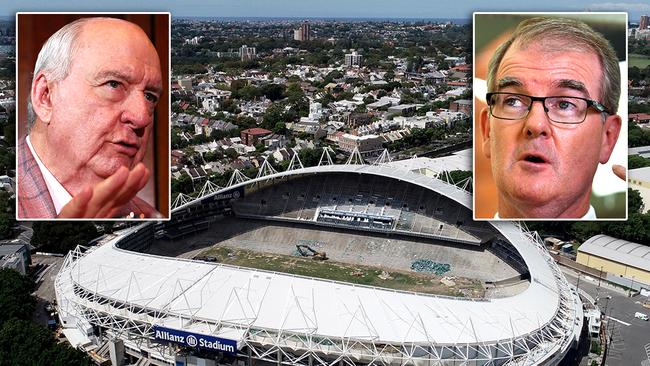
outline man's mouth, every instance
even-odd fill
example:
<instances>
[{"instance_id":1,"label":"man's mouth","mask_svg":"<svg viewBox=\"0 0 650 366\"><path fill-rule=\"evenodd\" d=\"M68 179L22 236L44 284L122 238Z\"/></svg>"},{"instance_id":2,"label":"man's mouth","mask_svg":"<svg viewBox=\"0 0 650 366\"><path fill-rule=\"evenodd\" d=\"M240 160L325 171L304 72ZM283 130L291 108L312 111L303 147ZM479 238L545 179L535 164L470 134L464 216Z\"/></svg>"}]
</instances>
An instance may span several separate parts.
<instances>
[{"instance_id":1,"label":"man's mouth","mask_svg":"<svg viewBox=\"0 0 650 366\"><path fill-rule=\"evenodd\" d=\"M521 163L523 168L526 170L531 170L537 172L541 170L544 170L549 167L553 164L553 159L543 151L535 149L531 150L525 151L518 155L517 161Z\"/></svg>"},{"instance_id":2,"label":"man's mouth","mask_svg":"<svg viewBox=\"0 0 650 366\"><path fill-rule=\"evenodd\" d=\"M117 148L118 152L123 153L131 157L135 156L139 149L139 145L137 143L124 141L119 141L114 143Z\"/></svg>"},{"instance_id":3,"label":"man's mouth","mask_svg":"<svg viewBox=\"0 0 650 366\"><path fill-rule=\"evenodd\" d=\"M522 160L532 163L541 164L546 163L548 162L546 158L544 156L532 153L530 154L526 154L523 158Z\"/></svg>"}]
</instances>

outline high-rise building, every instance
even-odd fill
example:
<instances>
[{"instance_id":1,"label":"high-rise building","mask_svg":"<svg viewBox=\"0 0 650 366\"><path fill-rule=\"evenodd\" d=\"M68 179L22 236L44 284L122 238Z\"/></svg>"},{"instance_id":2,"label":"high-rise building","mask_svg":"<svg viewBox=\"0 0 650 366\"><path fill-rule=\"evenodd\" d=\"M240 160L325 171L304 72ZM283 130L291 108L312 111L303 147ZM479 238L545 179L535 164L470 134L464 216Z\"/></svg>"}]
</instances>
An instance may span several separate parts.
<instances>
[{"instance_id":1,"label":"high-rise building","mask_svg":"<svg viewBox=\"0 0 650 366\"><path fill-rule=\"evenodd\" d=\"M644 30L649 28L648 27L650 26L650 16L646 15L642 15L640 18L639 27L640 30Z\"/></svg>"},{"instance_id":2,"label":"high-rise building","mask_svg":"<svg viewBox=\"0 0 650 366\"><path fill-rule=\"evenodd\" d=\"M346 67L350 67L354 66L361 67L362 65L363 60L363 56L356 51L351 51L353 52L349 54L345 54L345 63Z\"/></svg>"},{"instance_id":3,"label":"high-rise building","mask_svg":"<svg viewBox=\"0 0 650 366\"><path fill-rule=\"evenodd\" d=\"M309 24L306 20L298 29L294 30L294 40L301 41L307 41L311 40L310 31L310 26Z\"/></svg>"},{"instance_id":4,"label":"high-rise building","mask_svg":"<svg viewBox=\"0 0 650 366\"><path fill-rule=\"evenodd\" d=\"M256 48L254 47L249 47L246 45L242 45L239 51L239 55L241 59L241 61L246 61L254 59L256 56Z\"/></svg>"}]
</instances>

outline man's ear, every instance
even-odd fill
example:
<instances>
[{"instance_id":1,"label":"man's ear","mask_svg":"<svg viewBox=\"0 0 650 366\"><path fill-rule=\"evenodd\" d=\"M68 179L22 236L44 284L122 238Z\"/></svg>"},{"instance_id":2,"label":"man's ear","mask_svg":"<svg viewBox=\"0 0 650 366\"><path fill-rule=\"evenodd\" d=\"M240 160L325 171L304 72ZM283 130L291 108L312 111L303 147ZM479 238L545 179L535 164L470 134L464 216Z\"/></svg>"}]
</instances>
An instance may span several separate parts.
<instances>
[{"instance_id":1,"label":"man's ear","mask_svg":"<svg viewBox=\"0 0 650 366\"><path fill-rule=\"evenodd\" d=\"M51 98L52 96L51 91L52 83L49 81L47 76L41 71L35 75L30 92L30 96L32 107L37 117L46 124L50 122L52 111L52 103Z\"/></svg>"},{"instance_id":2,"label":"man's ear","mask_svg":"<svg viewBox=\"0 0 650 366\"><path fill-rule=\"evenodd\" d=\"M611 115L606 118L603 128L601 140L601 149L600 153L599 162L603 164L607 163L612 153L620 132L622 123L620 115Z\"/></svg>"},{"instance_id":3,"label":"man's ear","mask_svg":"<svg viewBox=\"0 0 650 366\"><path fill-rule=\"evenodd\" d=\"M488 112L488 107L483 108L480 114L479 120L482 138L483 142L482 143L483 152L486 158L491 159L490 142L490 126Z\"/></svg>"}]
</instances>

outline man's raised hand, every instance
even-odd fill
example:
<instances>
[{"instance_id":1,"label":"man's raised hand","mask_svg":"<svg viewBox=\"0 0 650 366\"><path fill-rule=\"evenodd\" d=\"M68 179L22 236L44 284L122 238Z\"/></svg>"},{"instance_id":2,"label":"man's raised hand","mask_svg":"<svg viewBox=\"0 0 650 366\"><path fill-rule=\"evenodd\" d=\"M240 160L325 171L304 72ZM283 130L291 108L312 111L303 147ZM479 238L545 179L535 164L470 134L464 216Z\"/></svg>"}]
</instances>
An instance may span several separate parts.
<instances>
[{"instance_id":1,"label":"man's raised hand","mask_svg":"<svg viewBox=\"0 0 650 366\"><path fill-rule=\"evenodd\" d=\"M125 167L121 167L112 175L94 186L85 186L69 203L64 206L58 216L58 218L115 218L119 213L121 208L136 196L137 193L146 185L150 173L143 163L139 163L130 171Z\"/></svg>"}]
</instances>

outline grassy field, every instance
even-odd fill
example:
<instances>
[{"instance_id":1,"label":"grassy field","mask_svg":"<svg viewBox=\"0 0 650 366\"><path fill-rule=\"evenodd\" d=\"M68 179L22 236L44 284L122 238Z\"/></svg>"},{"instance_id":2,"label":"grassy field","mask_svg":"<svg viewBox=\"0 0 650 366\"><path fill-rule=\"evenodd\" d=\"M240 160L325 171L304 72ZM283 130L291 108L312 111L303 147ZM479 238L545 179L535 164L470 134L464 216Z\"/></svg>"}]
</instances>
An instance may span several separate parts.
<instances>
[{"instance_id":1,"label":"grassy field","mask_svg":"<svg viewBox=\"0 0 650 366\"><path fill-rule=\"evenodd\" d=\"M633 67L635 66L642 69L646 68L650 63L650 57L642 55L636 54L629 54L629 63L628 67Z\"/></svg>"},{"instance_id":2,"label":"grassy field","mask_svg":"<svg viewBox=\"0 0 650 366\"><path fill-rule=\"evenodd\" d=\"M215 256L218 262L238 266L293 274L385 288L442 295L462 297L480 298L484 296L484 290L480 281L468 279L453 278L455 285L449 286L444 284L440 281L442 277L422 273L394 271L385 271L380 268L336 262L330 260L320 261L302 257L264 253L221 246L216 246L203 251L199 256Z\"/></svg>"}]
</instances>

